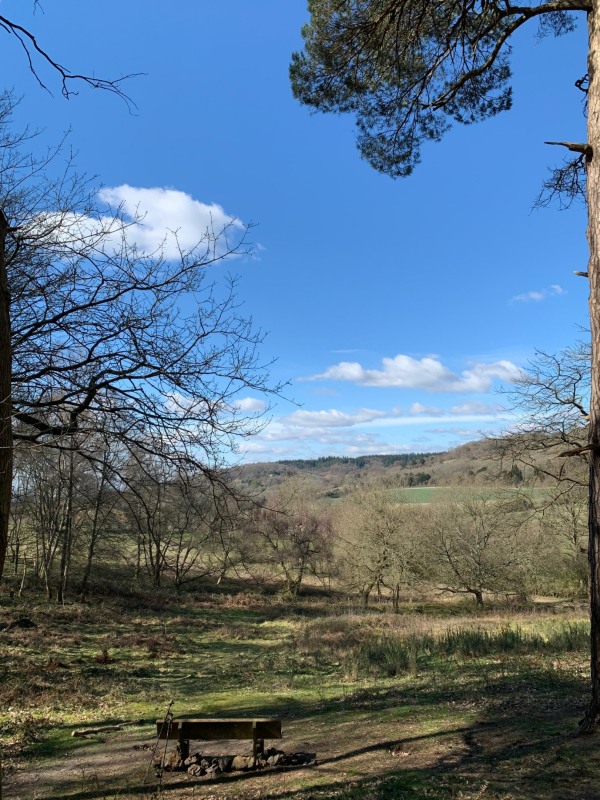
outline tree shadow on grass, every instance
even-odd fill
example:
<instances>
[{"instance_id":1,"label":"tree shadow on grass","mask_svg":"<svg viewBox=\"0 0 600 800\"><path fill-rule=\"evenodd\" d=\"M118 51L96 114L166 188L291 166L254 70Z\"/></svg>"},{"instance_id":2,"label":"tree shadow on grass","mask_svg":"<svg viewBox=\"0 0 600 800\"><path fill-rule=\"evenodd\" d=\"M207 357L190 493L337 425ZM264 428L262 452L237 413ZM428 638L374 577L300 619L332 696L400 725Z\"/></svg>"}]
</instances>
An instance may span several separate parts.
<instances>
[{"instance_id":1,"label":"tree shadow on grass","mask_svg":"<svg viewBox=\"0 0 600 800\"><path fill-rule=\"evenodd\" d=\"M483 797L487 800L599 800L600 751L597 738L572 736L585 705L588 682L571 675L545 669L524 669L492 679L472 672L451 684L437 686L426 677L395 687L365 690L331 701L293 703L293 710L305 733L314 724L329 741L328 751L320 753L317 767L227 774L214 779L193 779L185 774L164 774L163 797L189 798L193 786L198 796L218 792L232 798L259 797L274 800L366 800L442 800ZM151 773L151 786L132 776L114 776L84 787L81 778L66 779L54 792L41 796L91 800L116 796L121 800L150 797L157 786ZM280 702L255 709L258 716L277 715L282 710ZM393 716L393 711L410 705L410 720ZM454 724L462 717L467 724ZM389 722L381 724L382 713ZM348 727L355 727L348 739Z\"/></svg>"}]
</instances>

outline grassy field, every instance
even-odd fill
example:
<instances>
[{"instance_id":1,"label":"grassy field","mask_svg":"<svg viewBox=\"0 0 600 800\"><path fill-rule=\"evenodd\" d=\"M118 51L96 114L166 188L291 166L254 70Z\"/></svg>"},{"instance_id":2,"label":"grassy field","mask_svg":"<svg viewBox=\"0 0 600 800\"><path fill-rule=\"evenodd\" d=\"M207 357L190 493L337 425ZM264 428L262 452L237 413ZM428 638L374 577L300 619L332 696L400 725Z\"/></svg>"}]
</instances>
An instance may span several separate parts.
<instances>
[{"instance_id":1,"label":"grassy field","mask_svg":"<svg viewBox=\"0 0 600 800\"><path fill-rule=\"evenodd\" d=\"M435 492L437 491L448 492L448 490L440 487L421 486L423 487L410 487L393 490L395 498L400 502L403 502L415 504L430 503Z\"/></svg>"},{"instance_id":2,"label":"grassy field","mask_svg":"<svg viewBox=\"0 0 600 800\"><path fill-rule=\"evenodd\" d=\"M436 800L488 798L492 800L591 800L599 797L600 754L595 737L573 737L588 696L586 609L553 604L518 610L488 608L477 614L470 605L439 603L409 605L397 616L382 607L363 612L325 597L294 602L245 594L196 597L177 601L157 595L92 606L75 604L59 607L31 603L0 606L0 624L25 616L36 626L0 632L0 742L5 770L3 797L21 800L48 798L212 798L278 798L282 800L353 798L364 800ZM161 788L150 765L154 740L154 720L163 715L170 699L176 716L281 716L285 751L304 750L317 753L317 766L225 775L210 780L166 772ZM77 727L109 724L120 720L138 723L117 732L81 739L70 736Z\"/></svg>"},{"instance_id":3,"label":"grassy field","mask_svg":"<svg viewBox=\"0 0 600 800\"><path fill-rule=\"evenodd\" d=\"M412 504L426 504L442 499L454 499L458 500L484 496L491 494L503 495L507 492L526 494L535 498L543 497L545 489L537 487L518 488L512 487L503 487L492 490L484 487L470 486L451 487L445 486L421 486L419 487L407 487L389 490L391 498L397 501Z\"/></svg>"}]
</instances>

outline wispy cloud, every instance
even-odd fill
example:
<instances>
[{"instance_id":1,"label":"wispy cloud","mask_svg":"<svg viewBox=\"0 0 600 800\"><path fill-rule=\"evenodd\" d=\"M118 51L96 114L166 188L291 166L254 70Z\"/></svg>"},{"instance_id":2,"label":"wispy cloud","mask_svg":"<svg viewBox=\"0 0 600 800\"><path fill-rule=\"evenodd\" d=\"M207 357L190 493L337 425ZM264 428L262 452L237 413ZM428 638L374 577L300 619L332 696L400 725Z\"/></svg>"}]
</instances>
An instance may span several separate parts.
<instances>
[{"instance_id":1,"label":"wispy cloud","mask_svg":"<svg viewBox=\"0 0 600 800\"><path fill-rule=\"evenodd\" d=\"M475 436L473 428L442 427L435 429L430 429L430 433L434 434L436 441L441 437L447 438L449 442L448 448L454 447L468 441L472 441L476 439L480 439L482 435L486 433L493 434L494 428L482 429L478 429Z\"/></svg>"},{"instance_id":2,"label":"wispy cloud","mask_svg":"<svg viewBox=\"0 0 600 800\"><path fill-rule=\"evenodd\" d=\"M435 407L426 406L418 402L414 402L410 407L409 412L412 415L437 415L442 413L442 409Z\"/></svg>"},{"instance_id":3,"label":"wispy cloud","mask_svg":"<svg viewBox=\"0 0 600 800\"><path fill-rule=\"evenodd\" d=\"M566 290L557 284L553 284L548 287L540 290L534 290L513 296L509 302L539 302L554 296L558 296L566 294Z\"/></svg>"},{"instance_id":4,"label":"wispy cloud","mask_svg":"<svg viewBox=\"0 0 600 800\"><path fill-rule=\"evenodd\" d=\"M416 448L414 443L396 444L383 441L378 434L366 434L364 435L351 437L343 436L333 437L325 443L321 442L316 443L306 442L304 447L300 452L297 443L276 445L254 438L245 445L245 460L270 460L295 459L305 457L317 457L327 454L334 454L352 457L368 455L393 455L404 452L414 452ZM428 450L437 450L442 448L429 446ZM328 449L323 449L324 443Z\"/></svg>"},{"instance_id":5,"label":"wispy cloud","mask_svg":"<svg viewBox=\"0 0 600 800\"><path fill-rule=\"evenodd\" d=\"M359 424L363 424L388 416L388 412L372 409L364 408L350 414L335 409L327 410L311 411L299 410L281 419L282 422L289 425L314 428L331 427L351 427Z\"/></svg>"},{"instance_id":6,"label":"wispy cloud","mask_svg":"<svg viewBox=\"0 0 600 800\"><path fill-rule=\"evenodd\" d=\"M392 358L382 358L381 369L367 369L357 362L341 362L328 368L323 373L297 379L301 381L330 380L345 381L364 386L390 388L421 389L432 392L488 392L495 380L506 382L516 382L522 375L521 369L508 360L502 360L492 363L477 363L457 374L442 364L438 357L432 356L416 359L407 355L400 354Z\"/></svg>"},{"instance_id":7,"label":"wispy cloud","mask_svg":"<svg viewBox=\"0 0 600 800\"><path fill-rule=\"evenodd\" d=\"M341 437L351 436L353 441L370 429L411 428L449 423L455 425L459 419L461 425L469 423L477 426L509 420L511 416L498 407L489 406L484 408L483 404L478 408L474 405L470 412L467 406L457 407L449 412L427 407L417 403L410 410L410 415L404 415L401 409L379 410L364 408L351 413L335 409L312 411L300 410L288 415L272 420L258 436L261 441L279 442L287 440L292 441L304 441L313 440L323 444L339 442Z\"/></svg>"},{"instance_id":8,"label":"wispy cloud","mask_svg":"<svg viewBox=\"0 0 600 800\"><path fill-rule=\"evenodd\" d=\"M498 404L489 404L477 401L473 401L450 407L450 414L462 416L467 415L495 415L504 411L505 409Z\"/></svg>"},{"instance_id":9,"label":"wispy cloud","mask_svg":"<svg viewBox=\"0 0 600 800\"><path fill-rule=\"evenodd\" d=\"M335 355L350 355L357 354L365 350L362 348L349 348L347 349L339 349L331 350L330 352Z\"/></svg>"},{"instance_id":10,"label":"wispy cloud","mask_svg":"<svg viewBox=\"0 0 600 800\"><path fill-rule=\"evenodd\" d=\"M405 414L399 406L386 409L361 408L351 411L332 408L320 410L300 410L272 420L264 429L244 445L245 459L268 460L336 455L367 455L444 449L448 442L479 438L481 430L494 431L510 422L513 417L499 406L481 403L463 404L452 407L449 411L414 403Z\"/></svg>"}]
</instances>

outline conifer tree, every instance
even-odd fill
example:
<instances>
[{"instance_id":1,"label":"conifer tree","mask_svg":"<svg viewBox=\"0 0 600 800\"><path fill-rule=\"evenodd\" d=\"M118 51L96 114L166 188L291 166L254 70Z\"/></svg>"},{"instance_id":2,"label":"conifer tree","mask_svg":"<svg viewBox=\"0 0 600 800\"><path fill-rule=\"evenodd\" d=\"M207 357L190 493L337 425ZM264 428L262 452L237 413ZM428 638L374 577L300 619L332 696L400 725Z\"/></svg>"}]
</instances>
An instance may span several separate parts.
<instances>
[{"instance_id":1,"label":"conifer tree","mask_svg":"<svg viewBox=\"0 0 600 800\"><path fill-rule=\"evenodd\" d=\"M584 174L588 212L589 263L587 273L590 285L589 308L592 345L589 441L576 452L587 452L589 460L589 569L590 575L592 700L579 730L591 733L600 721L600 0L525 0L517 5L509 0L309 0L310 22L303 28L304 50L293 55L290 71L294 95L302 102L322 112L349 112L356 116L359 150L374 168L393 177L408 176L419 162L422 142L441 139L454 122L470 124L511 109L510 50L513 35L525 25L538 24L540 33L559 36L573 31L577 16L586 15L589 37L586 74L575 83L587 96L587 142L560 142L573 156L562 182L579 188L582 182L568 177Z\"/></svg>"}]
</instances>

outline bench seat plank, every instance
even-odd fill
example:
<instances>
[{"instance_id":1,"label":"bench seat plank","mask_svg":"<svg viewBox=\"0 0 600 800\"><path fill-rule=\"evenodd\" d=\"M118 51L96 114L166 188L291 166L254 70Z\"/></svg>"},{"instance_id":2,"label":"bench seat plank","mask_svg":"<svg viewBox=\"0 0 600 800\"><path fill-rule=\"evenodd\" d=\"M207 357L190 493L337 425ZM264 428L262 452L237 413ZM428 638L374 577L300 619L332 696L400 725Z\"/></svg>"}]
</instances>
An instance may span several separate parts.
<instances>
[{"instance_id":1,"label":"bench seat plank","mask_svg":"<svg viewBox=\"0 0 600 800\"><path fill-rule=\"evenodd\" d=\"M281 720L270 718L223 718L213 719L208 718L204 719L172 719L168 738L178 738L182 740L198 740L202 741L215 740L254 739L277 739L282 738L281 727ZM157 733L160 738L167 738L167 727L162 720L157 720Z\"/></svg>"}]
</instances>

